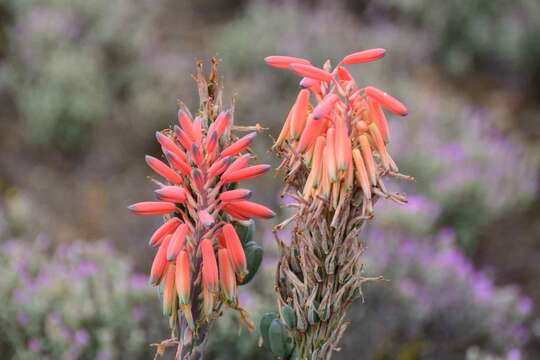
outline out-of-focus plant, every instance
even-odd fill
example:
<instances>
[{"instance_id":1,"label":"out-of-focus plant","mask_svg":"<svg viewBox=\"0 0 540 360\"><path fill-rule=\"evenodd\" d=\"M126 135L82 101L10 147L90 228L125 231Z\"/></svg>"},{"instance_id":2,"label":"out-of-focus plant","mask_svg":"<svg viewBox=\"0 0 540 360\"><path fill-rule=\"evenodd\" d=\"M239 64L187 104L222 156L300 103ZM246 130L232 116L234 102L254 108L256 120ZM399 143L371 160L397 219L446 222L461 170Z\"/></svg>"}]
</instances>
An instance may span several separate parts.
<instances>
[{"instance_id":1,"label":"out-of-focus plant","mask_svg":"<svg viewBox=\"0 0 540 360\"><path fill-rule=\"evenodd\" d=\"M380 220L387 225L400 222L405 228L416 228L417 234L436 232L441 227L450 226L456 230L459 242L468 250L474 251L476 237L484 227L509 211L515 211L529 205L534 197L537 178L535 162L518 137L502 129L501 115L489 109L473 107L443 94L433 95L427 88L426 91L418 91L410 97L414 104L424 104L416 108L415 119L406 125L395 122L396 130L391 140L390 149L395 153L396 160L416 176L416 182L408 186L408 190L422 189L422 197L412 197L412 205L417 211L414 221L405 220L406 214L414 215L406 209L390 209L380 212Z\"/></svg>"},{"instance_id":2,"label":"out-of-focus plant","mask_svg":"<svg viewBox=\"0 0 540 360\"><path fill-rule=\"evenodd\" d=\"M132 272L131 264L103 243L94 244L79 242L53 247L45 238L39 237L35 242L18 240L8 241L0 245L0 263L3 275L0 280L0 296L3 302L0 308L0 349L4 358L19 359L104 359L122 358L148 359L153 351L148 345L148 339L156 340L162 337L163 320L154 316L159 306L154 293L147 286L146 278Z\"/></svg>"},{"instance_id":3,"label":"out-of-focus plant","mask_svg":"<svg viewBox=\"0 0 540 360\"><path fill-rule=\"evenodd\" d=\"M81 0L24 0L20 1L8 1L3 5L6 21L2 26L6 43L5 57L0 64L0 87L15 105L14 120L21 120L25 126L23 133L26 140L34 144L55 147L67 152L81 150L89 143L96 127L105 122L113 120L135 122L148 114L161 119L165 113L155 98L172 88L164 69L181 66L183 62L165 52L151 51L156 42L151 39L159 35L150 27L155 20L157 11L149 11L148 5L159 9L158 4L148 4L144 2L118 1L112 2L100 0L89 2Z\"/></svg>"},{"instance_id":4,"label":"out-of-focus plant","mask_svg":"<svg viewBox=\"0 0 540 360\"><path fill-rule=\"evenodd\" d=\"M373 230L368 233L367 250L364 258L368 274L382 274L390 283L369 287L366 291L366 302L352 310L352 329L345 338L341 358L367 358L451 359L463 358L469 350L472 357L475 347L486 353L503 357L518 353L530 334L526 322L532 306L531 299L522 296L515 287L496 287L491 278L484 273L476 271L473 265L456 245L454 232L448 229L431 238L414 238L392 231Z\"/></svg>"},{"instance_id":5,"label":"out-of-focus plant","mask_svg":"<svg viewBox=\"0 0 540 360\"><path fill-rule=\"evenodd\" d=\"M540 41L536 35L540 30L538 19L540 15L540 4L534 0L520 0L511 2L500 0L476 0L465 2L454 0L437 3L427 0L393 0L383 4L373 4L375 8L385 8L392 11L395 17L400 18L402 25L408 24L421 27L430 33L433 59L449 73L460 78L476 73L486 71L494 72L499 75L495 81L504 80L515 85L522 83L533 86L540 76Z\"/></svg>"},{"instance_id":6,"label":"out-of-focus plant","mask_svg":"<svg viewBox=\"0 0 540 360\"><path fill-rule=\"evenodd\" d=\"M160 201L139 202L128 208L137 215L150 216L165 216L165 222L155 231L150 240L150 245L158 248L151 268L150 279L151 284L159 287L163 299L163 313L168 317L172 333L171 338L162 342L157 353L162 355L168 346L178 344L176 359L181 360L202 360L210 328L227 307L237 310L243 323L252 331L254 326L246 311L239 304L237 286L247 284L257 272L262 260L262 248L253 241L253 218L271 218L275 215L273 211L260 204L248 200L252 194L251 190L237 188L239 182L261 176L271 169L269 165L248 165L253 155L248 151L260 127L243 127L234 125L234 109L224 110L222 104L222 87L217 70L217 60L212 58L209 76L205 75L202 62L198 62L196 80L201 101L194 119L188 109L182 102L178 111L178 122L173 131L169 128L155 134L169 165L152 156L146 156L146 163L166 181L153 180L160 188L154 192ZM252 131L241 137L237 136L245 131Z\"/></svg>"}]
</instances>

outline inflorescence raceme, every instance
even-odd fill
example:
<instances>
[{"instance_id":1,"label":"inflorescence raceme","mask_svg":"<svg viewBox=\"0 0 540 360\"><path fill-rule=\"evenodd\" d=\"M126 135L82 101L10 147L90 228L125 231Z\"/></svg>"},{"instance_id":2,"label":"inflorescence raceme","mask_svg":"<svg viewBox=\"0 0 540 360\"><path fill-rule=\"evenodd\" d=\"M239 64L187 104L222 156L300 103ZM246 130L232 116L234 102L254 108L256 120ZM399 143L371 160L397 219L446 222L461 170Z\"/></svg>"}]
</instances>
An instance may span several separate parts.
<instances>
[{"instance_id":1,"label":"inflorescence raceme","mask_svg":"<svg viewBox=\"0 0 540 360\"><path fill-rule=\"evenodd\" d=\"M184 348L179 350L179 359L191 358L189 354L200 341L192 341L197 337L204 337L208 324L220 315L220 309L225 304L240 311L241 318L251 327L250 320L238 304L237 285L245 283L254 274L248 274L248 263L251 259L246 258L246 244L240 239L239 232L246 232L242 227L252 218L270 218L275 215L273 211L264 206L249 200L252 194L251 190L236 188L239 182L261 176L270 169L270 165L250 165L251 155L249 148L256 135L255 131L238 138L235 133L259 127L233 127L233 109L221 111L221 89L217 81L217 63L214 59L211 75L208 81L202 73L202 63L198 68L197 81L201 98L201 109L194 118L182 103L178 112L178 123L174 128L156 132L156 138L162 149L164 156L163 160L146 155L146 163L162 180L152 180L159 186L155 193L158 200L132 204L129 208L134 214L146 216L165 216L165 221L150 237L150 246L157 248L150 275L150 284L159 286L163 296L163 313L169 317L174 336L174 328L180 324L179 341Z\"/></svg>"},{"instance_id":2,"label":"inflorescence raceme","mask_svg":"<svg viewBox=\"0 0 540 360\"><path fill-rule=\"evenodd\" d=\"M287 56L269 56L264 60L272 67L291 70L301 77L300 89L273 149L282 160L278 170L284 178L284 193L294 199L288 205L297 209L292 217L275 227L278 231L290 223L294 224L291 240L285 242L276 236L281 255L277 271L276 285L281 322L289 328L291 345L278 347L280 356L302 359L329 359L347 325L344 319L348 305L361 294L361 284L372 279L361 276L362 265L359 260L363 249L359 236L363 223L374 216L373 204L381 197L403 204L407 199L401 194L389 191L382 180L386 176L407 179L413 178L401 174L387 148L390 138L388 122L384 110L399 116L407 116L407 108L398 100L373 86L359 87L347 69L349 65L371 62L383 58L385 49L372 49L346 55L333 70L328 60L321 69L312 65L308 60Z\"/></svg>"}]
</instances>

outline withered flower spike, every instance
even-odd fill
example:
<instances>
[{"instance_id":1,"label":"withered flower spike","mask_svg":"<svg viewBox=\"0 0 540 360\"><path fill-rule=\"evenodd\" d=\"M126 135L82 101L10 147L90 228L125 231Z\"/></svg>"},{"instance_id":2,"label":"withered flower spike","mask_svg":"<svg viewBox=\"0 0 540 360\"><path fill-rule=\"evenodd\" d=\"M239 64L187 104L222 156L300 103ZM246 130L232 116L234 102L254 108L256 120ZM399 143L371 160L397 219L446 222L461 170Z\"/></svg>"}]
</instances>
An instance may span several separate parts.
<instances>
[{"instance_id":1,"label":"withered flower spike","mask_svg":"<svg viewBox=\"0 0 540 360\"><path fill-rule=\"evenodd\" d=\"M178 111L178 125L174 125L174 132L168 129L157 131L155 135L170 166L156 157L146 156L146 163L165 180L152 182L159 186L154 192L159 201L139 202L128 207L134 214L148 216L165 216L165 222L150 236L150 246L158 247L150 272L150 284L163 288L163 312L169 319L173 338L178 339L177 360L199 358L213 322L221 316L224 303L241 312L241 317L248 323L248 317L236 303L238 289L235 271L240 281L247 272L247 261L240 241L234 230L231 221L273 217L274 212L262 205L247 201L253 192L246 189L233 189L240 181L257 177L268 172L270 165L247 166L252 156L248 151L256 135L254 131L238 139L232 134L234 110L222 110L221 95L222 88L217 73L217 60L211 60L212 67L209 78L205 77L202 63L198 64L196 79L200 100L200 110L194 120L183 103Z\"/></svg>"}]
</instances>

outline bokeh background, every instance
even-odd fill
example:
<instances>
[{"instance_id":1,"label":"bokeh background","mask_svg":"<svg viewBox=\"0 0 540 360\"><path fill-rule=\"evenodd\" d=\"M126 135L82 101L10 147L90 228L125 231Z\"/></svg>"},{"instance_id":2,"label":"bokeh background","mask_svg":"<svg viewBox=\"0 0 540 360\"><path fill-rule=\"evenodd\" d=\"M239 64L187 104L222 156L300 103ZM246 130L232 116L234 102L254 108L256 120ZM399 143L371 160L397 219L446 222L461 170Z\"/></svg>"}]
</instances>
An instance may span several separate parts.
<instances>
[{"instance_id":1,"label":"bokeh background","mask_svg":"<svg viewBox=\"0 0 540 360\"><path fill-rule=\"evenodd\" d=\"M259 123L269 128L254 147L262 160L276 165L276 159L267 151L294 99L298 77L266 67L262 58L275 53L310 58L316 64L370 47L384 47L389 51L383 61L352 68L358 82L386 89L407 104L410 115L403 119L391 118L391 152L404 172L416 176L417 182L391 184L409 195L409 205L378 204L376 218L364 234L366 274L383 274L388 281L364 288L365 303L356 303L349 312L352 324L335 359L540 359L540 206L539 200L540 129L540 3L535 0L474 0L468 1L390 0L304 1L210 0L1 0L0 5L0 317L0 352L5 359L150 359L154 353L149 344L169 336L155 291L148 287L146 277L153 254L146 240L160 220L135 218L126 211L126 205L151 196L152 188L142 156L159 152L153 133L175 122L176 98L195 106L194 64L197 59L220 58L228 100L236 97L236 121L245 125ZM272 292L276 250L270 229L278 220L258 223L257 241L265 246L264 267L240 298L255 320L274 307ZM231 330L239 325L236 316L225 316L216 327L209 348L209 359L270 359L269 353L257 346L258 334ZM256 200L280 210L279 181L269 174L262 181L252 182Z\"/></svg>"}]
</instances>

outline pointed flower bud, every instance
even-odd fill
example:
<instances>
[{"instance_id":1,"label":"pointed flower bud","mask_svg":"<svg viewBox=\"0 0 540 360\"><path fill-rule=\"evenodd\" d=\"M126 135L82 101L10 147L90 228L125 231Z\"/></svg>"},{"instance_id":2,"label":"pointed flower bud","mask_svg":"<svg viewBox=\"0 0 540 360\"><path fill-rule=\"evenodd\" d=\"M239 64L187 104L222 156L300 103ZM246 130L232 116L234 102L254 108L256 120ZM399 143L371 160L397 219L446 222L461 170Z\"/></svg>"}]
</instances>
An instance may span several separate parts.
<instances>
[{"instance_id":1,"label":"pointed flower bud","mask_svg":"<svg viewBox=\"0 0 540 360\"><path fill-rule=\"evenodd\" d=\"M303 64L311 64L308 60L296 57L288 56L282 56L276 55L278 56L269 56L264 59L267 64L273 67L282 69L286 69L288 68L290 64L294 63Z\"/></svg>"},{"instance_id":2,"label":"pointed flower bud","mask_svg":"<svg viewBox=\"0 0 540 360\"><path fill-rule=\"evenodd\" d=\"M217 292L219 288L219 279L217 263L213 245L211 240L206 238L201 241L200 245L199 245L202 257L202 280L203 288L207 289L211 292Z\"/></svg>"},{"instance_id":3,"label":"pointed flower bud","mask_svg":"<svg viewBox=\"0 0 540 360\"><path fill-rule=\"evenodd\" d=\"M167 249L166 256L168 261L174 261L177 257L178 253L183 249L186 242L186 237L189 232L189 228L186 224L182 224L177 227L175 231L171 237Z\"/></svg>"},{"instance_id":4,"label":"pointed flower bud","mask_svg":"<svg viewBox=\"0 0 540 360\"><path fill-rule=\"evenodd\" d=\"M311 78L317 80L328 82L332 80L332 74L326 71L316 67L308 64L296 63L292 63L288 66L299 75L305 77Z\"/></svg>"},{"instance_id":5,"label":"pointed flower bud","mask_svg":"<svg viewBox=\"0 0 540 360\"><path fill-rule=\"evenodd\" d=\"M246 168L240 169L235 171L227 172L222 176L222 180L224 183L228 183L251 179L262 175L266 173L270 169L270 165L255 165Z\"/></svg>"},{"instance_id":6,"label":"pointed flower bud","mask_svg":"<svg viewBox=\"0 0 540 360\"><path fill-rule=\"evenodd\" d=\"M406 107L398 100L391 96L385 92L377 88L372 86L365 87L365 93L369 98L373 99L379 103L384 107L390 111L398 115L403 116L407 115L408 112Z\"/></svg>"},{"instance_id":7,"label":"pointed flower bud","mask_svg":"<svg viewBox=\"0 0 540 360\"><path fill-rule=\"evenodd\" d=\"M223 233L226 243L227 250L229 251L229 257L231 261L232 266L235 272L239 276L240 282L247 273L247 263L245 254L240 240L234 228L231 224L225 224L223 227Z\"/></svg>"},{"instance_id":8,"label":"pointed flower bud","mask_svg":"<svg viewBox=\"0 0 540 360\"><path fill-rule=\"evenodd\" d=\"M222 248L218 250L219 275L220 279L220 285L222 292L223 300L228 303L236 303L236 280L233 268L231 262L228 249Z\"/></svg>"},{"instance_id":9,"label":"pointed flower bud","mask_svg":"<svg viewBox=\"0 0 540 360\"><path fill-rule=\"evenodd\" d=\"M158 202L147 201L149 202L140 202L129 206L128 209L137 215L147 216L166 215L172 213L176 211L176 204L169 202L162 202L156 201Z\"/></svg>"},{"instance_id":10,"label":"pointed flower bud","mask_svg":"<svg viewBox=\"0 0 540 360\"><path fill-rule=\"evenodd\" d=\"M154 191L160 200L169 202L178 203L182 203L186 201L186 193L184 188L177 186L165 186L161 188Z\"/></svg>"},{"instance_id":11,"label":"pointed flower bud","mask_svg":"<svg viewBox=\"0 0 540 360\"><path fill-rule=\"evenodd\" d=\"M174 217L168 220L155 231L151 237L149 242L152 247L160 245L163 239L167 235L172 234L181 223L179 218Z\"/></svg>"},{"instance_id":12,"label":"pointed flower bud","mask_svg":"<svg viewBox=\"0 0 540 360\"><path fill-rule=\"evenodd\" d=\"M219 199L224 202L229 202L242 200L246 200L250 198L252 194L252 191L245 189L234 189L236 190L232 190L224 192L220 194Z\"/></svg>"},{"instance_id":13,"label":"pointed flower bud","mask_svg":"<svg viewBox=\"0 0 540 360\"><path fill-rule=\"evenodd\" d=\"M182 177L160 160L154 157L147 155L145 159L147 163L150 168L173 184L182 184Z\"/></svg>"},{"instance_id":14,"label":"pointed flower bud","mask_svg":"<svg viewBox=\"0 0 540 360\"><path fill-rule=\"evenodd\" d=\"M343 64L357 64L370 62L375 61L385 56L386 50L381 48L371 49L352 53L344 57L344 59L340 62Z\"/></svg>"},{"instance_id":15,"label":"pointed flower bud","mask_svg":"<svg viewBox=\"0 0 540 360\"><path fill-rule=\"evenodd\" d=\"M176 259L176 266L175 277L176 289L178 296L179 304L184 305L191 303L190 295L191 291L191 274L189 257L187 251L181 250Z\"/></svg>"}]
</instances>

